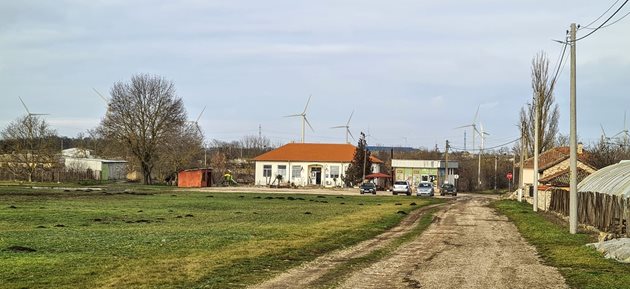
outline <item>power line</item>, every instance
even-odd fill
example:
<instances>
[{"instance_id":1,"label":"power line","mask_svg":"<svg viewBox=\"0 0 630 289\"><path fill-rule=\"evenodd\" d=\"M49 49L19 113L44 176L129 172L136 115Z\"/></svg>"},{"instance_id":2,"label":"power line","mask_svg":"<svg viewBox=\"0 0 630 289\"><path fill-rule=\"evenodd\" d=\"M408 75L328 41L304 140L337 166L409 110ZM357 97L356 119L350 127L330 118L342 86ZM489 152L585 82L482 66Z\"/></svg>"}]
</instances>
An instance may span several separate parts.
<instances>
[{"instance_id":1,"label":"power line","mask_svg":"<svg viewBox=\"0 0 630 289\"><path fill-rule=\"evenodd\" d=\"M482 150L490 150L503 147L510 144L514 143L520 140L521 139L520 137L505 143L491 147L485 148ZM450 146L450 148L459 151L464 151L463 148L459 148ZM481 149L471 149L474 151L481 151Z\"/></svg>"},{"instance_id":2,"label":"power line","mask_svg":"<svg viewBox=\"0 0 630 289\"><path fill-rule=\"evenodd\" d=\"M557 83L557 78L560 72L561 67L565 67L562 65L564 58L564 57L568 43L565 38L565 40L561 55L558 61L556 71L551 83L551 88L552 90L555 86L556 81Z\"/></svg>"},{"instance_id":3,"label":"power line","mask_svg":"<svg viewBox=\"0 0 630 289\"><path fill-rule=\"evenodd\" d=\"M600 19L614 7L619 1L620 0L616 0L611 6L598 17L590 23L580 28L583 29L595 29L593 28L589 28L589 26L590 26L596 22Z\"/></svg>"},{"instance_id":4,"label":"power line","mask_svg":"<svg viewBox=\"0 0 630 289\"><path fill-rule=\"evenodd\" d=\"M627 13L618 19L614 21L613 22L601 27L602 28L606 28L611 26L622 20L629 15L630 15L630 12ZM590 28L586 27L585 29L597 29L595 28Z\"/></svg>"},{"instance_id":5,"label":"power line","mask_svg":"<svg viewBox=\"0 0 630 289\"><path fill-rule=\"evenodd\" d=\"M581 37L574 40L572 40L572 42L576 42L585 38L591 35L600 29L617 14L628 2L630 0L625 0L623 4L608 18L598 26L598 27L594 29L589 33L584 36Z\"/></svg>"}]
</instances>

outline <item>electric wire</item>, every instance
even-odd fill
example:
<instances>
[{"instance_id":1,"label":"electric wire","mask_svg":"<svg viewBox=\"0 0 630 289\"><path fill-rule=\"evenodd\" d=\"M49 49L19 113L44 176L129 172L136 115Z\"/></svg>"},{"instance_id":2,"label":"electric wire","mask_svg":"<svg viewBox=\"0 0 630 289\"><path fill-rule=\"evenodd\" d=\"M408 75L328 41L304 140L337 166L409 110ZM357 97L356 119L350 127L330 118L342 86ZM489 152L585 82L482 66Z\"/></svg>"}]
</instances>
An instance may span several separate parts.
<instances>
[{"instance_id":1,"label":"electric wire","mask_svg":"<svg viewBox=\"0 0 630 289\"><path fill-rule=\"evenodd\" d=\"M599 20L615 6L619 1L620 0L616 0L611 6L598 17L594 20L588 24L580 28L583 29L595 29L593 28L589 28L589 26L590 26Z\"/></svg>"},{"instance_id":2,"label":"electric wire","mask_svg":"<svg viewBox=\"0 0 630 289\"><path fill-rule=\"evenodd\" d=\"M561 55L558 61L556 71L554 76L551 81L551 85L550 86L552 90L554 88L557 81L557 78L560 72L561 68L562 67L563 67L564 58L568 44L567 40L566 42L565 40L563 47Z\"/></svg>"},{"instance_id":3,"label":"electric wire","mask_svg":"<svg viewBox=\"0 0 630 289\"><path fill-rule=\"evenodd\" d=\"M611 26L617 23L622 20L629 15L630 15L630 12L627 12L627 13L618 19L606 25L601 27L602 28L606 28ZM592 30L596 28L591 28L587 27L583 29L588 29Z\"/></svg>"},{"instance_id":4,"label":"electric wire","mask_svg":"<svg viewBox=\"0 0 630 289\"><path fill-rule=\"evenodd\" d=\"M585 35L572 41L572 42L576 42L586 38L588 37L603 27L607 23L627 4L629 0L625 0L617 10L609 17L596 28L592 30L592 31Z\"/></svg>"},{"instance_id":5,"label":"electric wire","mask_svg":"<svg viewBox=\"0 0 630 289\"><path fill-rule=\"evenodd\" d=\"M486 148L483 148L483 150L490 150L503 147L510 144L514 143L520 140L522 138L518 137L520 138L517 138L508 142L498 145ZM453 147L449 147L455 150L462 151L464 151L463 148ZM472 151L482 151L482 149L472 149Z\"/></svg>"}]
</instances>

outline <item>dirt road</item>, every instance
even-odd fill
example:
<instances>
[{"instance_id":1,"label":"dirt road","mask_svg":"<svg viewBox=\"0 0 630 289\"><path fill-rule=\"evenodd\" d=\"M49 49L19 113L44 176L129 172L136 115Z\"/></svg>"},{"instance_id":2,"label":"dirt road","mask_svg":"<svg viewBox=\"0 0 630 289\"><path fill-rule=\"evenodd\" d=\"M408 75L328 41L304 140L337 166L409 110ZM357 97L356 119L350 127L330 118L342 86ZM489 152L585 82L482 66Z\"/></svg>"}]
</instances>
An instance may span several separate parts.
<instances>
[{"instance_id":1,"label":"dirt road","mask_svg":"<svg viewBox=\"0 0 630 289\"><path fill-rule=\"evenodd\" d=\"M534 248L525 242L516 229L504 216L498 215L486 205L491 201L487 196L461 195L458 200L445 206L436 215L436 220L424 233L414 240L403 245L389 256L365 268L359 268L337 288L568 288L562 277L555 268L543 265ZM318 278L335 266L343 266L344 262L373 250L375 246L367 245L375 240L369 240L354 247L322 256L316 260L282 274L253 288L310 288ZM414 222L404 222L394 231L406 231ZM384 236L375 239L387 240L394 236Z\"/></svg>"}]
</instances>

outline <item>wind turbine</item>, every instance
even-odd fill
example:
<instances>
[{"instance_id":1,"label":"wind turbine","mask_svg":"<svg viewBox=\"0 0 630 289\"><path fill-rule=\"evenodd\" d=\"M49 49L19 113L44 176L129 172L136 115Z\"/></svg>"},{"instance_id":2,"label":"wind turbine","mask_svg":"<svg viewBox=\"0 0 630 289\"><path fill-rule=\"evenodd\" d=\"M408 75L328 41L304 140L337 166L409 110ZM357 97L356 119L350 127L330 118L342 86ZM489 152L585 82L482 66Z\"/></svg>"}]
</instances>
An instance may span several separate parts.
<instances>
[{"instance_id":1,"label":"wind turbine","mask_svg":"<svg viewBox=\"0 0 630 289\"><path fill-rule=\"evenodd\" d=\"M204 106L202 110L199 114L195 121L189 121L194 124L196 128L200 135L202 134L201 130L198 124L198 122L200 119L206 108L206 106Z\"/></svg>"},{"instance_id":2,"label":"wind turbine","mask_svg":"<svg viewBox=\"0 0 630 289\"><path fill-rule=\"evenodd\" d=\"M606 136L606 134L602 124L600 122L600 126L602 133L601 139L602 143L607 142L610 138Z\"/></svg>"},{"instance_id":3,"label":"wind turbine","mask_svg":"<svg viewBox=\"0 0 630 289\"><path fill-rule=\"evenodd\" d=\"M623 130L622 130L610 138L615 138L619 139L620 143L623 143L624 149L627 149L628 144L628 140L630 136L626 124L626 112L624 112L624 126Z\"/></svg>"},{"instance_id":4,"label":"wind turbine","mask_svg":"<svg viewBox=\"0 0 630 289\"><path fill-rule=\"evenodd\" d=\"M308 120L306 116L306 112L312 95L309 95L306 105L302 113L284 116L287 117L296 117L301 116L302 118L301 140L302 143L304 143L305 139L305 124L307 124L314 133L314 130Z\"/></svg>"},{"instance_id":5,"label":"wind turbine","mask_svg":"<svg viewBox=\"0 0 630 289\"><path fill-rule=\"evenodd\" d=\"M32 116L45 115L50 115L46 113L31 113L25 103L22 98L18 96L18 97L20 100L27 113L29 118Z\"/></svg>"},{"instance_id":6,"label":"wind turbine","mask_svg":"<svg viewBox=\"0 0 630 289\"><path fill-rule=\"evenodd\" d=\"M472 123L470 124L454 128L455 129L470 127L472 127L472 148L474 152L475 146L475 134L480 134L480 133L476 126L480 105L478 105L478 107L474 116Z\"/></svg>"},{"instance_id":7,"label":"wind turbine","mask_svg":"<svg viewBox=\"0 0 630 289\"><path fill-rule=\"evenodd\" d=\"M348 135L350 135L354 141L355 137L351 134L349 127L349 124L354 112L354 110L353 110L346 124L346 125L330 127L333 128L345 128L346 130L346 143L349 143L349 140Z\"/></svg>"},{"instance_id":8,"label":"wind turbine","mask_svg":"<svg viewBox=\"0 0 630 289\"><path fill-rule=\"evenodd\" d=\"M111 100L103 95L98 91L94 88L92 88L95 93L109 106Z\"/></svg>"},{"instance_id":9,"label":"wind turbine","mask_svg":"<svg viewBox=\"0 0 630 289\"><path fill-rule=\"evenodd\" d=\"M489 135L489 133L485 132L483 128L483 124L481 123L479 123L480 127L480 131L476 131L478 132L481 139L480 150L478 156L478 184L480 187L481 183L481 156L483 152L484 147L485 137L487 135Z\"/></svg>"}]
</instances>

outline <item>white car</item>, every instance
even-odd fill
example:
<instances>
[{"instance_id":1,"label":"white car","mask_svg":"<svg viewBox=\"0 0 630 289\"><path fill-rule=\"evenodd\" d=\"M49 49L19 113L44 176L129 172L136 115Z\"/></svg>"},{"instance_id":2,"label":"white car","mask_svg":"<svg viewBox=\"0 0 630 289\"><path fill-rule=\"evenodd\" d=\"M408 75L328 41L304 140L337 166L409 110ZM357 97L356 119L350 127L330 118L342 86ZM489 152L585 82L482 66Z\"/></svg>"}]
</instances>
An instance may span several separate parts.
<instances>
[{"instance_id":1,"label":"white car","mask_svg":"<svg viewBox=\"0 0 630 289\"><path fill-rule=\"evenodd\" d=\"M393 195L396 195L400 193L403 193L407 195L411 195L411 186L408 181L395 181L394 184L392 191Z\"/></svg>"}]
</instances>

